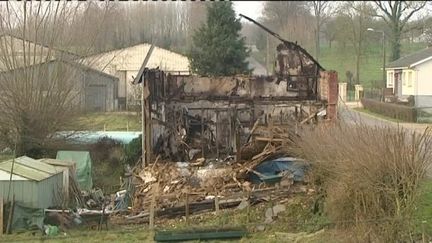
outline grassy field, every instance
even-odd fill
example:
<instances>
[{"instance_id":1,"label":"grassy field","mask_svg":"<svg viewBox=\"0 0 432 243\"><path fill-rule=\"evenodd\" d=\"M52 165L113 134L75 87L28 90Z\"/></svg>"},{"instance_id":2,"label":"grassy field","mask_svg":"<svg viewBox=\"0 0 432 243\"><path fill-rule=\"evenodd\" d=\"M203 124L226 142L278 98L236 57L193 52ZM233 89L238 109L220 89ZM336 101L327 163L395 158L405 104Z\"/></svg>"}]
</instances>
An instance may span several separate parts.
<instances>
[{"instance_id":1,"label":"grassy field","mask_svg":"<svg viewBox=\"0 0 432 243\"><path fill-rule=\"evenodd\" d=\"M140 118L136 113L118 112L108 112L106 113L89 113L82 116L77 119L71 124L73 130L82 130L101 131L105 130L110 131L127 131L125 130L134 131L141 131Z\"/></svg>"}]
</instances>

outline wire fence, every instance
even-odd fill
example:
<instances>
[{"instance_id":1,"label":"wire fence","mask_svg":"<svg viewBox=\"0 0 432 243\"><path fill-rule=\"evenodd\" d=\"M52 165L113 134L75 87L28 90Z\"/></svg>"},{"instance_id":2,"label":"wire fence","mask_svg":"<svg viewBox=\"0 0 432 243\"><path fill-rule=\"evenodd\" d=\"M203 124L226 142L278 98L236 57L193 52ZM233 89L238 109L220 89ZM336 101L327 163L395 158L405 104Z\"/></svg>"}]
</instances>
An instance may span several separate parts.
<instances>
[{"instance_id":1,"label":"wire fence","mask_svg":"<svg viewBox=\"0 0 432 243\"><path fill-rule=\"evenodd\" d=\"M383 94L381 89L375 88L366 88L368 89L364 89L363 94L364 95L360 98L365 98L377 100L381 101L382 99Z\"/></svg>"}]
</instances>

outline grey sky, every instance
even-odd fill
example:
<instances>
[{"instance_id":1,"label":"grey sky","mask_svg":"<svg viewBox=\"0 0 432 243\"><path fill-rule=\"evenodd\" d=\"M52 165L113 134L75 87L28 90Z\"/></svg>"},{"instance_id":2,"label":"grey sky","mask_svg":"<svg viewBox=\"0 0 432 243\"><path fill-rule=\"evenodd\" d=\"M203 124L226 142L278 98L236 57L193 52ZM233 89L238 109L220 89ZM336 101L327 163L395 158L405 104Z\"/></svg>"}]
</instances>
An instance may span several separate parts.
<instances>
[{"instance_id":1,"label":"grey sky","mask_svg":"<svg viewBox=\"0 0 432 243\"><path fill-rule=\"evenodd\" d=\"M263 7L264 2L260 1L233 1L233 6L236 13L239 14L241 13L253 19L257 20L261 15L261 14Z\"/></svg>"}]
</instances>

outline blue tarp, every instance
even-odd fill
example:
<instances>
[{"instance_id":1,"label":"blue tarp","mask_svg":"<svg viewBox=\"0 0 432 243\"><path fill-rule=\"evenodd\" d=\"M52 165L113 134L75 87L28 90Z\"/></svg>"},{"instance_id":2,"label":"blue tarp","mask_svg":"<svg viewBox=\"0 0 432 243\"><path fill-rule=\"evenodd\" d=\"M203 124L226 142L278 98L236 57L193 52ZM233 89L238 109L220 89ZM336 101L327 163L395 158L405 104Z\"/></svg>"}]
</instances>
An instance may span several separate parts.
<instances>
[{"instance_id":1,"label":"blue tarp","mask_svg":"<svg viewBox=\"0 0 432 243\"><path fill-rule=\"evenodd\" d=\"M303 181L305 173L308 167L307 163L292 157L283 157L277 159L265 161L260 164L256 166L254 170L266 176L274 176L279 174L284 171L289 171L293 174L294 178L293 178L295 182ZM263 182L259 176L252 172L248 174L250 181L256 184L262 183Z\"/></svg>"}]
</instances>

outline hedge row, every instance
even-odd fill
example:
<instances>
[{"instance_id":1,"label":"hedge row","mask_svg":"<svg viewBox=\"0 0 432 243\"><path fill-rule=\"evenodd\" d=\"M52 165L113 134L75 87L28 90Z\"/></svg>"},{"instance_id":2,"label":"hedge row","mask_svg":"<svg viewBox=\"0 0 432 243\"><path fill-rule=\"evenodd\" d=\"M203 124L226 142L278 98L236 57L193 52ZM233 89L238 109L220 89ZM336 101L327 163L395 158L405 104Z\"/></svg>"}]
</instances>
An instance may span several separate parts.
<instances>
[{"instance_id":1,"label":"hedge row","mask_svg":"<svg viewBox=\"0 0 432 243\"><path fill-rule=\"evenodd\" d=\"M407 106L394 104L390 103L386 103L375 100L364 98L361 101L363 105L364 108L373 112L381 114L389 117L408 122L416 122L417 120L417 112L415 108Z\"/></svg>"}]
</instances>

